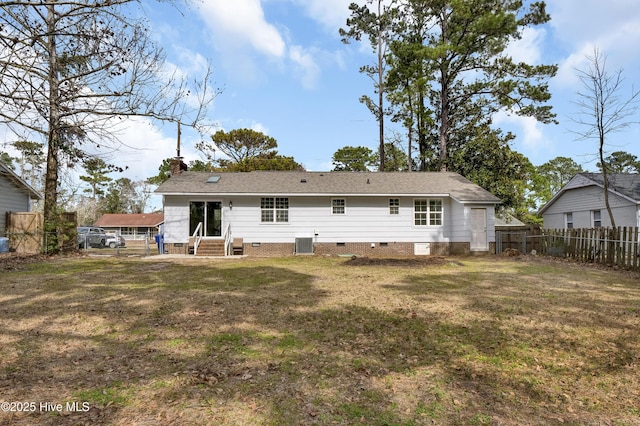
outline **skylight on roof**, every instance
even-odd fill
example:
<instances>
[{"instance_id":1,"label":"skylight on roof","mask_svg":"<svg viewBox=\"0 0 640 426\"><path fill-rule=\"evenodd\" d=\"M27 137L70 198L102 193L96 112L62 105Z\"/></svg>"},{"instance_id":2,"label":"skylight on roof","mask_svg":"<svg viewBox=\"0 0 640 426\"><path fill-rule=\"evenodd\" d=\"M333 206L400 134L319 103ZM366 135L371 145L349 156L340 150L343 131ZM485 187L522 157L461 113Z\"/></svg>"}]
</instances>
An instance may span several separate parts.
<instances>
[{"instance_id":1,"label":"skylight on roof","mask_svg":"<svg viewBox=\"0 0 640 426\"><path fill-rule=\"evenodd\" d=\"M220 180L220 176L211 176L207 179L207 183L216 183Z\"/></svg>"}]
</instances>

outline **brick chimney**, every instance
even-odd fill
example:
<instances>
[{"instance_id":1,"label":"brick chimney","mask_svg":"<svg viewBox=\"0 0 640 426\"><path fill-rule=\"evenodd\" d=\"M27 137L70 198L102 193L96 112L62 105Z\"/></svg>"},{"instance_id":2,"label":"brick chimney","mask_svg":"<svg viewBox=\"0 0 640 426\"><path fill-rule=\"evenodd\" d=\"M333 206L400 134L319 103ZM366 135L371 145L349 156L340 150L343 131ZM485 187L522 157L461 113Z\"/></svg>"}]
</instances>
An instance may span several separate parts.
<instances>
[{"instance_id":1,"label":"brick chimney","mask_svg":"<svg viewBox=\"0 0 640 426\"><path fill-rule=\"evenodd\" d=\"M184 171L188 171L187 165L182 161L182 157L176 157L170 161L170 172L171 176L179 175L180 174Z\"/></svg>"}]
</instances>

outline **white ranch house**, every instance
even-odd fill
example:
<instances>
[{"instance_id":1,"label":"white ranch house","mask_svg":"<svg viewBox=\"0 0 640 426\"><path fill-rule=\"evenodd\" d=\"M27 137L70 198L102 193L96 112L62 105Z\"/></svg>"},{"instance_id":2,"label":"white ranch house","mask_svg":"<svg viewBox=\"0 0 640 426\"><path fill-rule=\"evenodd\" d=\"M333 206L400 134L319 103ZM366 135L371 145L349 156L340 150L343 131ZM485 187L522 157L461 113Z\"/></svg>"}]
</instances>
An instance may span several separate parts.
<instances>
[{"instance_id":1,"label":"white ranch house","mask_svg":"<svg viewBox=\"0 0 640 426\"><path fill-rule=\"evenodd\" d=\"M370 255L405 254L450 254L493 251L495 247L495 206L501 202L498 198L456 173L329 172L267 171L220 173L182 171L178 171L155 191L163 195L165 250L169 253L189 254L194 248L196 254L222 255L234 253L261 256L300 254L347 254Z\"/></svg>"},{"instance_id":2,"label":"white ranch house","mask_svg":"<svg viewBox=\"0 0 640 426\"><path fill-rule=\"evenodd\" d=\"M599 173L580 173L575 176L547 203L541 208L540 212L544 221L544 227L549 229L594 228L611 226L610 218L605 206L603 176ZM617 226L628 227L640 227L640 174L612 174L608 176L609 190L609 201Z\"/></svg>"}]
</instances>

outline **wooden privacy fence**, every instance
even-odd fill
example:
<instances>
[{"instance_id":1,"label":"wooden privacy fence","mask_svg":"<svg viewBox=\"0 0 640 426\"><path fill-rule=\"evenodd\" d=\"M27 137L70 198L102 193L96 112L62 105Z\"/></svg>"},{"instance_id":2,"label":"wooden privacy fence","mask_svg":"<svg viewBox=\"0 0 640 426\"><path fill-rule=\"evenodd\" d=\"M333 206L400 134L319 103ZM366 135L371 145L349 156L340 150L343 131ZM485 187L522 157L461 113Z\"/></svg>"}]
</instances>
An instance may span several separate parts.
<instances>
[{"instance_id":1,"label":"wooden privacy fence","mask_svg":"<svg viewBox=\"0 0 640 426\"><path fill-rule=\"evenodd\" d=\"M513 249L517 250L521 253L530 253L535 250L537 252L541 252L541 241L540 237L542 232L540 227L536 225L524 225L526 226L506 227L496 226L496 254L500 254L504 252L508 249Z\"/></svg>"},{"instance_id":2,"label":"wooden privacy fence","mask_svg":"<svg viewBox=\"0 0 640 426\"><path fill-rule=\"evenodd\" d=\"M43 213L37 212L32 212L20 213L8 212L6 215L6 233L9 240L9 247L10 251L23 254L37 254L47 252L47 242L48 236L44 229ZM75 212L67 212L60 215L57 226L58 242L58 249L63 252L68 252L77 249L76 236L76 227L77 221Z\"/></svg>"},{"instance_id":3,"label":"wooden privacy fence","mask_svg":"<svg viewBox=\"0 0 640 426\"><path fill-rule=\"evenodd\" d=\"M16 213L8 212L6 215L6 225L10 251L23 254L36 254L41 253L43 244L43 217L42 213L30 212Z\"/></svg>"},{"instance_id":4,"label":"wooden privacy fence","mask_svg":"<svg viewBox=\"0 0 640 426\"><path fill-rule=\"evenodd\" d=\"M579 261L599 263L611 266L615 266L640 272L640 235L638 227L617 227L615 228L594 228L543 230L541 237L542 253L553 256L573 258Z\"/></svg>"}]
</instances>

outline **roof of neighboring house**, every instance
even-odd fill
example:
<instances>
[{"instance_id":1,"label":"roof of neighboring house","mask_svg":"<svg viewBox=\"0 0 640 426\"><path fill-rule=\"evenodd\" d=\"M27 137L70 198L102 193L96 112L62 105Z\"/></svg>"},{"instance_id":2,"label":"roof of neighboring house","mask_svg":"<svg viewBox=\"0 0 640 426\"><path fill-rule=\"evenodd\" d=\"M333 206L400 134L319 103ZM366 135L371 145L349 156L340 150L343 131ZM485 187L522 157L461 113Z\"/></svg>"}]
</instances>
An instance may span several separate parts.
<instances>
[{"instance_id":1,"label":"roof of neighboring house","mask_svg":"<svg viewBox=\"0 0 640 426\"><path fill-rule=\"evenodd\" d=\"M495 227L520 227L527 225L512 215L508 214L503 215L499 214L495 214Z\"/></svg>"},{"instance_id":2,"label":"roof of neighboring house","mask_svg":"<svg viewBox=\"0 0 640 426\"><path fill-rule=\"evenodd\" d=\"M142 214L104 214L93 224L95 226L107 228L112 227L154 227L159 225L164 222L164 213L144 213Z\"/></svg>"},{"instance_id":3,"label":"roof of neighboring house","mask_svg":"<svg viewBox=\"0 0 640 426\"><path fill-rule=\"evenodd\" d=\"M608 174L608 182L610 189L636 201L640 201L640 174ZM581 173L581 175L595 182L599 186L604 186L604 182L603 175L599 173Z\"/></svg>"},{"instance_id":4,"label":"roof of neighboring house","mask_svg":"<svg viewBox=\"0 0 640 426\"><path fill-rule=\"evenodd\" d=\"M10 181L23 192L29 196L30 198L39 200L44 198L42 195L19 176L8 166L1 162L0 163L0 176L3 176Z\"/></svg>"},{"instance_id":5,"label":"roof of neighboring house","mask_svg":"<svg viewBox=\"0 0 640 426\"><path fill-rule=\"evenodd\" d=\"M319 172L277 171L226 172L186 172L172 176L154 191L163 195L207 194L221 194L272 195L276 194L310 196L319 195L387 196L392 195L401 196L432 195L449 196L461 202L501 203L500 199L457 173L445 172Z\"/></svg>"},{"instance_id":6,"label":"roof of neighboring house","mask_svg":"<svg viewBox=\"0 0 640 426\"><path fill-rule=\"evenodd\" d=\"M640 174L608 174L608 184L610 192L615 193L636 203L640 203ZM602 173L580 173L575 176L548 202L540 209L540 214L544 213L563 193L570 189L573 189L590 186L596 186L604 188L604 181Z\"/></svg>"}]
</instances>

